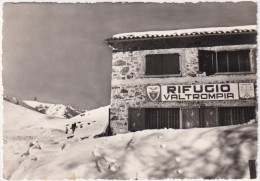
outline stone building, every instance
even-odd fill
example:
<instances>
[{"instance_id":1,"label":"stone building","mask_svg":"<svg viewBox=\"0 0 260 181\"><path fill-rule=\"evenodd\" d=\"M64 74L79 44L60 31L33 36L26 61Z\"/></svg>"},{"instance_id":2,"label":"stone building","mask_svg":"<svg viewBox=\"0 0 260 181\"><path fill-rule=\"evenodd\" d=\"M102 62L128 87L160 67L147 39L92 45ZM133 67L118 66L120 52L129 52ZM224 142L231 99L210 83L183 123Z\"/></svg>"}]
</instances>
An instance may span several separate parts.
<instances>
[{"instance_id":1,"label":"stone building","mask_svg":"<svg viewBox=\"0 0 260 181\"><path fill-rule=\"evenodd\" d=\"M112 56L111 110L110 113L110 125L114 134L147 129L154 129L169 128L180 129L198 127L210 127L241 124L256 120L257 101L256 96L256 55L257 47L256 38L257 34L255 25L247 26L221 27L167 31L160 31L142 32L118 34L107 40L106 41L113 51Z\"/></svg>"}]
</instances>

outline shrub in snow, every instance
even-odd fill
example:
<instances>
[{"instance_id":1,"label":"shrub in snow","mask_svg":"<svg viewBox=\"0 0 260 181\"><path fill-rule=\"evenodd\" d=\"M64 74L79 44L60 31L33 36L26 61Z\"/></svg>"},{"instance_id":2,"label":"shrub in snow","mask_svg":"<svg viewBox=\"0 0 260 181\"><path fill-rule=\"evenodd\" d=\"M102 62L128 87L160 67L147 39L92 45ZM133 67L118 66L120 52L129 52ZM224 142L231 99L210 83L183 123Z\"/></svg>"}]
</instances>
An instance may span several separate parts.
<instances>
[{"instance_id":1,"label":"shrub in snow","mask_svg":"<svg viewBox=\"0 0 260 181\"><path fill-rule=\"evenodd\" d=\"M50 107L46 106L43 106L41 103L40 105L35 107L35 110L41 113L46 114L46 110Z\"/></svg>"},{"instance_id":2,"label":"shrub in snow","mask_svg":"<svg viewBox=\"0 0 260 181\"><path fill-rule=\"evenodd\" d=\"M9 102L19 105L19 101L17 100L18 99L12 96L3 96L3 99Z\"/></svg>"}]
</instances>

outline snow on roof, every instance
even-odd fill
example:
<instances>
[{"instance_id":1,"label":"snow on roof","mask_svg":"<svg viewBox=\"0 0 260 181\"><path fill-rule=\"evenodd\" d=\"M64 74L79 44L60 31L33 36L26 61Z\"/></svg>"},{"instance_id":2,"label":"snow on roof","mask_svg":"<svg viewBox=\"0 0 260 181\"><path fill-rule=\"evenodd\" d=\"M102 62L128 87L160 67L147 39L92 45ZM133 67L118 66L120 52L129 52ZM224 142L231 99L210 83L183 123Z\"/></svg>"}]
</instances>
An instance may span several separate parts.
<instances>
[{"instance_id":1,"label":"snow on roof","mask_svg":"<svg viewBox=\"0 0 260 181\"><path fill-rule=\"evenodd\" d=\"M257 26L255 25L244 25L246 26L242 26L222 27L212 27L206 28L186 29L178 30L158 31L154 31L140 32L136 32L124 33L113 35L112 39L116 40L117 39L130 39L149 38L163 37L176 36L186 36L197 35L212 34L216 34L235 33L250 32L254 32L257 30Z\"/></svg>"}]
</instances>

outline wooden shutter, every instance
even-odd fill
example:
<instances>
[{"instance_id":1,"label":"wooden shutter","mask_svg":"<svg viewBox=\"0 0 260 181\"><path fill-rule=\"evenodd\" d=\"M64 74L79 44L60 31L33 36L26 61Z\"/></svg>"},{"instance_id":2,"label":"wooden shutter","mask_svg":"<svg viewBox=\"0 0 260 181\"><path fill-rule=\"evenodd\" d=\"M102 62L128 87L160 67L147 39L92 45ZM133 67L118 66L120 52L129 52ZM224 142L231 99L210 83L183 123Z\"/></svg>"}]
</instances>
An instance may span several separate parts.
<instances>
[{"instance_id":1,"label":"wooden shutter","mask_svg":"<svg viewBox=\"0 0 260 181\"><path fill-rule=\"evenodd\" d=\"M192 128L197 127L198 129L199 125L199 108L186 108L182 110L182 114L183 128Z\"/></svg>"},{"instance_id":2,"label":"wooden shutter","mask_svg":"<svg viewBox=\"0 0 260 181\"><path fill-rule=\"evenodd\" d=\"M163 57L163 73L164 75L171 74L179 74L180 72L179 58L179 54L164 54Z\"/></svg>"},{"instance_id":3,"label":"wooden shutter","mask_svg":"<svg viewBox=\"0 0 260 181\"><path fill-rule=\"evenodd\" d=\"M210 51L200 50L199 53L199 70L202 72L206 72L206 75L211 75L215 73L216 73L216 53L214 51Z\"/></svg>"},{"instance_id":4,"label":"wooden shutter","mask_svg":"<svg viewBox=\"0 0 260 181\"><path fill-rule=\"evenodd\" d=\"M129 108L129 130L132 131L144 130L145 128L145 109L141 108Z\"/></svg>"},{"instance_id":5,"label":"wooden shutter","mask_svg":"<svg viewBox=\"0 0 260 181\"><path fill-rule=\"evenodd\" d=\"M163 73L163 68L162 55L158 54L155 54L151 55L146 55L146 75L162 75Z\"/></svg>"},{"instance_id":6,"label":"wooden shutter","mask_svg":"<svg viewBox=\"0 0 260 181\"><path fill-rule=\"evenodd\" d=\"M202 114L201 127L214 127L218 126L217 113L217 108L202 108L201 111Z\"/></svg>"}]
</instances>

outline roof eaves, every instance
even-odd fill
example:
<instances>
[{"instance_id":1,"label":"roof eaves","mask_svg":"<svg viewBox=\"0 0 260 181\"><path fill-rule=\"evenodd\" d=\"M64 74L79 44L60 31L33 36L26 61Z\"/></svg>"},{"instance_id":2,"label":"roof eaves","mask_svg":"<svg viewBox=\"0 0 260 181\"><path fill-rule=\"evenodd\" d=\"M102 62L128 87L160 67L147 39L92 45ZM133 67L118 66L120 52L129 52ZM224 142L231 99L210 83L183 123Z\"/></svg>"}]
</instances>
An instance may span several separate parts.
<instances>
[{"instance_id":1,"label":"roof eaves","mask_svg":"<svg viewBox=\"0 0 260 181\"><path fill-rule=\"evenodd\" d=\"M188 29L180 30L164 31L160 31L142 32L124 33L115 35L111 38L107 40L133 40L150 39L163 38L174 37L193 36L213 35L229 34L248 33L256 32L256 25L249 25L245 26L227 27L216 27L208 28Z\"/></svg>"}]
</instances>

